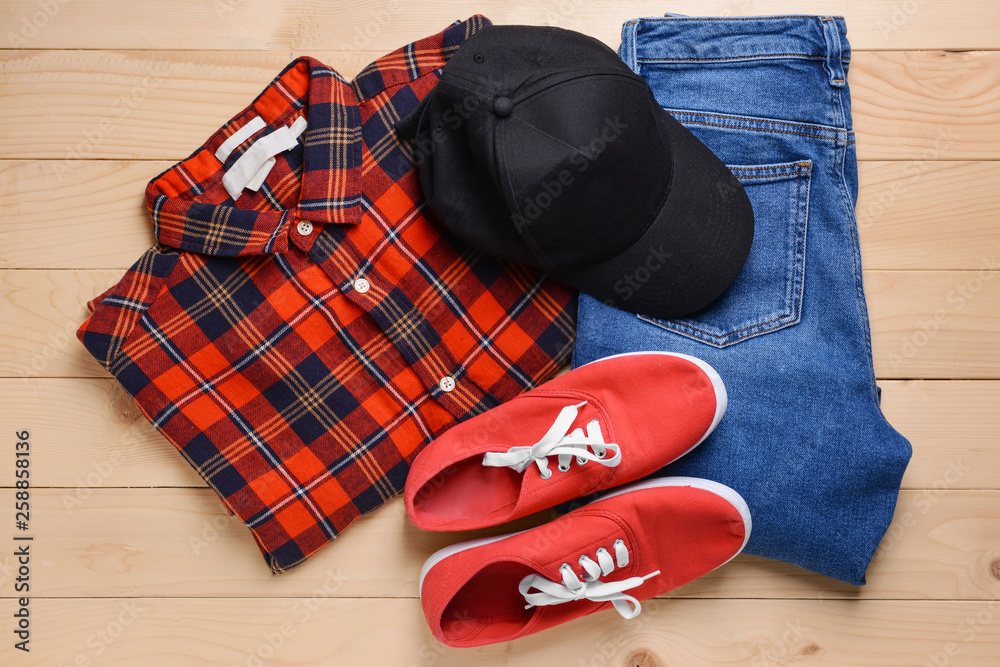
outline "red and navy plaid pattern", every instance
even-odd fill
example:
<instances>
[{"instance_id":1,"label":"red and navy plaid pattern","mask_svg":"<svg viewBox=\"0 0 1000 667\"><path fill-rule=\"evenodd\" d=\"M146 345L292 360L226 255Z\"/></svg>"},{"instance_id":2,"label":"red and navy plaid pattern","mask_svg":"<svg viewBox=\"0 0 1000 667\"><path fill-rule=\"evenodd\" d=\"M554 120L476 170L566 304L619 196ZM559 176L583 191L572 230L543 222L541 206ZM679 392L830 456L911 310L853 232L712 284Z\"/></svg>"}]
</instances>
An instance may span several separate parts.
<instances>
[{"instance_id":1,"label":"red and navy plaid pattern","mask_svg":"<svg viewBox=\"0 0 1000 667\"><path fill-rule=\"evenodd\" d=\"M78 333L85 346L133 396L142 412L180 451L251 530L273 572L282 572L302 562L358 518L400 493L411 462L423 445L458 421L477 415L546 379L568 360L575 331L573 292L524 266L503 264L441 234L427 221L409 144L399 140L392 128L430 92L445 61L487 19L475 17L378 59L350 82L310 57L295 60L254 101L190 156L149 183L147 198L158 240L113 288L90 303L93 313ZM244 191L235 202L221 183L225 170L261 137L300 118L308 121L297 147L279 155L259 192ZM223 165L214 155L224 141L256 116L267 126L236 148Z\"/></svg>"}]
</instances>

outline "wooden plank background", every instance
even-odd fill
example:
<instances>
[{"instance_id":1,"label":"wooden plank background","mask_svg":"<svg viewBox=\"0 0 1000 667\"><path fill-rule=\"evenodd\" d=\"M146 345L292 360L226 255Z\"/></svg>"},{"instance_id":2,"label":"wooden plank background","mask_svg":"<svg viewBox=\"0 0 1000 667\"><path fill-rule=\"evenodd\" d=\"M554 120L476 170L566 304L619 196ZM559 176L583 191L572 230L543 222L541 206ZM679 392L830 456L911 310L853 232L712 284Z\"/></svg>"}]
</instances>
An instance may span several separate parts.
<instances>
[{"instance_id":1,"label":"wooden plank background","mask_svg":"<svg viewBox=\"0 0 1000 667\"><path fill-rule=\"evenodd\" d=\"M32 653L13 650L14 549L0 549L0 664L7 665L682 665L1000 665L1000 206L1000 5L994 0L871 0L867 2L552 0L530 3L452 0L222 0L126 1L7 0L0 11L0 424L10 465L0 464L0 505L14 507L13 431L31 429L33 478ZM153 239L142 197L144 183L190 151L248 101L294 56L310 53L350 77L377 56L478 11L498 23L549 24L580 30L616 47L622 21L669 12L696 15L845 14L854 53L850 73L860 164L859 224L876 363L885 414L915 447L893 523L869 570L867 587L852 587L778 562L747 556L654 602L630 623L613 614L594 616L509 644L456 652L437 643L426 629L415 592L420 564L436 549L463 537L420 532L409 523L398 499L363 520L304 566L278 578L269 575L250 536L74 338L89 299L113 283Z\"/></svg>"}]
</instances>

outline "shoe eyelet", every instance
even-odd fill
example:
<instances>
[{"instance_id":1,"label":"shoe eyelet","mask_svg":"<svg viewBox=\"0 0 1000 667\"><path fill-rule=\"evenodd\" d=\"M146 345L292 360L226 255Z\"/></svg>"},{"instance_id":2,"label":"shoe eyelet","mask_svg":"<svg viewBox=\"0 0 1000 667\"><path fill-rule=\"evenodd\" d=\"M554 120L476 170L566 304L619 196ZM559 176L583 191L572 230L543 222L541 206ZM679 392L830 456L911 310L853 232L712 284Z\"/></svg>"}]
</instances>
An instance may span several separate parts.
<instances>
[{"instance_id":1,"label":"shoe eyelet","mask_svg":"<svg viewBox=\"0 0 1000 667\"><path fill-rule=\"evenodd\" d=\"M624 546L624 541L621 539L617 539L613 544L614 547L623 546Z\"/></svg>"},{"instance_id":2,"label":"shoe eyelet","mask_svg":"<svg viewBox=\"0 0 1000 667\"><path fill-rule=\"evenodd\" d=\"M562 572L566 570L568 570L572 573L572 568L568 563L564 563L559 567L560 572Z\"/></svg>"},{"instance_id":3,"label":"shoe eyelet","mask_svg":"<svg viewBox=\"0 0 1000 667\"><path fill-rule=\"evenodd\" d=\"M600 459L604 459L605 458L607 454L607 449L603 449L598 452L596 450L595 453L596 458Z\"/></svg>"},{"instance_id":4,"label":"shoe eyelet","mask_svg":"<svg viewBox=\"0 0 1000 667\"><path fill-rule=\"evenodd\" d=\"M485 61L485 57L480 53L476 53L473 57L474 62L478 63L476 64L480 64Z\"/></svg>"},{"instance_id":5,"label":"shoe eyelet","mask_svg":"<svg viewBox=\"0 0 1000 667\"><path fill-rule=\"evenodd\" d=\"M549 479L552 475L552 471L547 469L548 470L543 471L540 473L541 479L545 480Z\"/></svg>"},{"instance_id":6,"label":"shoe eyelet","mask_svg":"<svg viewBox=\"0 0 1000 667\"><path fill-rule=\"evenodd\" d=\"M559 465L558 467L559 471L565 473L569 471L570 469L569 465Z\"/></svg>"},{"instance_id":7,"label":"shoe eyelet","mask_svg":"<svg viewBox=\"0 0 1000 667\"><path fill-rule=\"evenodd\" d=\"M584 464L585 466L588 461L588 459L577 457L576 461L578 465L583 466Z\"/></svg>"}]
</instances>

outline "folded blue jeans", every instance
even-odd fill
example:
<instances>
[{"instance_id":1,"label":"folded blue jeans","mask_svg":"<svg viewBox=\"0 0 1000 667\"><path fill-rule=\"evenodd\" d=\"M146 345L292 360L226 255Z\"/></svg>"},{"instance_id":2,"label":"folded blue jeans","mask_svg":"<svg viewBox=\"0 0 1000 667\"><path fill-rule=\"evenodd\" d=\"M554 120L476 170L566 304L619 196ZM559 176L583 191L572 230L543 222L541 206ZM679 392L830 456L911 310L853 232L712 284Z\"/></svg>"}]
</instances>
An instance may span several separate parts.
<instances>
[{"instance_id":1,"label":"folded blue jeans","mask_svg":"<svg viewBox=\"0 0 1000 667\"><path fill-rule=\"evenodd\" d=\"M731 287L709 308L685 319L665 321L618 310L659 270L669 270L669 262L651 261L622 276L614 288L619 297L611 303L581 296L574 366L617 353L646 350L676 351L703 358L719 371L730 393L727 413L708 440L660 474L701 477L725 483L743 495L752 512L753 530L746 552L783 561L856 585L865 583L864 573L892 518L902 476L911 454L910 444L882 416L874 373L856 222L857 167L847 74L851 54L842 17L783 16L739 18L696 18L669 16L628 21L618 55L648 82L660 103L728 164L745 187L755 212L755 236L748 261Z\"/></svg>"}]
</instances>

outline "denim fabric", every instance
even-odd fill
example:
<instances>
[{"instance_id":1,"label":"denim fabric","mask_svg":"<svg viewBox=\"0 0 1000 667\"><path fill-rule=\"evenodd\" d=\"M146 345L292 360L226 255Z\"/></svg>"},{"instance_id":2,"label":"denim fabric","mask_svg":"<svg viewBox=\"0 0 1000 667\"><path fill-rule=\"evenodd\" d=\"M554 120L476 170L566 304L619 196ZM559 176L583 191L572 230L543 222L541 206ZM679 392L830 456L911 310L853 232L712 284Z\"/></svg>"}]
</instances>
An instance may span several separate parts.
<instances>
[{"instance_id":1,"label":"denim fabric","mask_svg":"<svg viewBox=\"0 0 1000 667\"><path fill-rule=\"evenodd\" d=\"M676 17L642 19L625 23L619 56L648 81L660 103L723 159L743 183L755 210L755 236L749 259L733 285L710 308L686 319L666 321L632 314L590 297L581 296L574 366L626 351L667 350L703 357L721 373L729 393L728 412L707 442L661 473L709 478L731 486L748 501L755 525L746 552L798 565L858 586L893 514L901 478L911 454L910 444L882 417L874 374L856 224L857 166L846 78L850 55L843 18L791 16L720 19ZM646 266L620 280L617 291L623 303L650 278Z\"/></svg>"}]
</instances>

